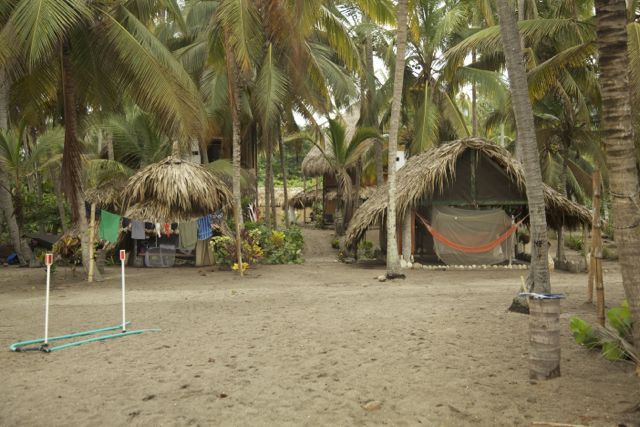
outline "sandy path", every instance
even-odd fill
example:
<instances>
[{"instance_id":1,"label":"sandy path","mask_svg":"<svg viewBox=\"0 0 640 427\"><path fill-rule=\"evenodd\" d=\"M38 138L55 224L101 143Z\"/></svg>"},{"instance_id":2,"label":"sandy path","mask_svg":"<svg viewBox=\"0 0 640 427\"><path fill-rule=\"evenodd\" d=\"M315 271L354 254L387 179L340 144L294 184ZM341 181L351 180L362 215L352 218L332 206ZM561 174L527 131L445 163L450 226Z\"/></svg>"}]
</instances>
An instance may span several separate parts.
<instances>
[{"instance_id":1,"label":"sandy path","mask_svg":"<svg viewBox=\"0 0 640 427\"><path fill-rule=\"evenodd\" d=\"M526 424L539 420L592 425L640 424L640 415L622 412L640 400L640 382L633 377L631 365L610 363L574 344L566 327L562 331L562 378L542 383L530 383L527 374L527 317L505 312L522 272L453 272L409 271L407 280L390 284L372 280L383 271L334 263L328 231L307 230L307 262L301 266L259 266L244 280L227 271L202 276L192 267L168 270L128 269L129 311L135 327L159 327L162 332L91 344L50 354L33 353L17 354L6 351L7 346L18 339L41 336L43 274L42 270L0 269L0 425L85 425L89 424L132 425L501 425ZM110 269L106 283L88 286L58 272L52 300L52 335L117 323L119 318L118 270ZM593 320L593 309L583 304L586 275L553 274L554 290L567 294L562 323L575 313ZM614 265L606 265L607 300L613 305L622 299L620 277ZM361 406L372 399L382 402L379 410L367 411Z\"/></svg>"}]
</instances>

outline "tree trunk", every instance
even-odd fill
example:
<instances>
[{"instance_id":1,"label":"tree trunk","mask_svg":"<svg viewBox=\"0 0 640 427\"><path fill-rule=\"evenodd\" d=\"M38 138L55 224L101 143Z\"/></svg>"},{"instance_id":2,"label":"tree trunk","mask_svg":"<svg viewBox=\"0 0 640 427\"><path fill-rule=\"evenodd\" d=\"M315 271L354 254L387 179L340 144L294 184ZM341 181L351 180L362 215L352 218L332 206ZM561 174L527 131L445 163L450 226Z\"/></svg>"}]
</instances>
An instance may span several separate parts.
<instances>
[{"instance_id":1,"label":"tree trunk","mask_svg":"<svg viewBox=\"0 0 640 427\"><path fill-rule=\"evenodd\" d=\"M288 207L287 180L285 148L282 137L280 127L278 129L278 138L280 157L281 166L283 179L283 186L284 200L283 207L284 215L285 227L289 228Z\"/></svg>"},{"instance_id":2,"label":"tree trunk","mask_svg":"<svg viewBox=\"0 0 640 427\"><path fill-rule=\"evenodd\" d=\"M240 112L239 97L240 86L238 80L239 76L234 55L227 30L225 33L225 44L226 68L228 83L228 92L231 110L232 126L232 156L233 176L232 185L234 202L233 205L235 228L237 264L241 276L243 276L242 243L242 237L241 232L243 228L243 224L241 200L241 146Z\"/></svg>"},{"instance_id":3,"label":"tree trunk","mask_svg":"<svg viewBox=\"0 0 640 427\"><path fill-rule=\"evenodd\" d=\"M511 89L512 100L516 121L517 134L522 154L522 161L525 175L526 189L530 219L531 239L531 266L528 287L529 291L544 293L551 292L548 261L548 241L542 178L537 147L533 114L528 92L527 77L517 28L514 13L507 0L497 0L498 12L500 19L500 28Z\"/></svg>"},{"instance_id":4,"label":"tree trunk","mask_svg":"<svg viewBox=\"0 0 640 427\"><path fill-rule=\"evenodd\" d=\"M11 241L18 258L21 265L27 265L32 261L33 255L29 246L22 241L22 235L16 215L13 198L9 191L10 188L9 179L3 171L0 171L0 207L4 215ZM4 69L0 68L0 130L8 130L9 97L9 83L5 76Z\"/></svg>"},{"instance_id":5,"label":"tree trunk","mask_svg":"<svg viewBox=\"0 0 640 427\"><path fill-rule=\"evenodd\" d=\"M640 264L637 260L640 256L640 206L638 174L636 163L631 115L630 95L631 91L628 74L629 60L627 49L626 15L625 2L610 0L596 0L597 33L598 37L600 74L599 79L601 89L603 134L607 158L610 192L612 200L614 232L617 245L624 289L631 313L633 325L633 343L637 352L640 352Z\"/></svg>"},{"instance_id":6,"label":"tree trunk","mask_svg":"<svg viewBox=\"0 0 640 427\"><path fill-rule=\"evenodd\" d=\"M26 245L22 239L22 233L17 221L14 209L13 198L7 189L9 188L9 181L4 173L0 171L0 206L6 220L8 229L12 244L17 255L21 265L29 265L33 258L32 252L28 245Z\"/></svg>"},{"instance_id":7,"label":"tree trunk","mask_svg":"<svg viewBox=\"0 0 640 427\"><path fill-rule=\"evenodd\" d=\"M75 86L71 61L71 48L67 40L62 48L62 89L64 116L64 124L65 130L63 154L61 170L61 177L62 187L72 207L71 211L72 223L77 224L80 219L78 216L81 211L78 208L78 196L82 194L81 176L80 175L82 169L81 158L82 146L77 137L77 109L75 91Z\"/></svg>"},{"instance_id":8,"label":"tree trunk","mask_svg":"<svg viewBox=\"0 0 640 427\"><path fill-rule=\"evenodd\" d=\"M396 167L397 145L400 122L400 113L401 107L407 36L407 29L408 0L399 0L397 8L397 48L394 75L394 84L389 129L388 164L388 197L387 220L387 251L386 258L387 276L393 278L399 274L398 250L396 236Z\"/></svg>"},{"instance_id":9,"label":"tree trunk","mask_svg":"<svg viewBox=\"0 0 640 427\"><path fill-rule=\"evenodd\" d=\"M478 127L477 106L477 92L475 79L472 83L472 136L478 136ZM472 55L472 61L475 65L476 59L476 53L474 48Z\"/></svg>"},{"instance_id":10,"label":"tree trunk","mask_svg":"<svg viewBox=\"0 0 640 427\"><path fill-rule=\"evenodd\" d=\"M338 184L336 194L336 206L334 222L335 232L337 236L344 236L344 206L342 186Z\"/></svg>"},{"instance_id":11,"label":"tree trunk","mask_svg":"<svg viewBox=\"0 0 640 427\"><path fill-rule=\"evenodd\" d=\"M56 197L56 204L60 221L61 226L63 233L66 233L68 229L66 222L66 215L63 196L59 180L59 176L54 169L55 168L50 168L49 172L52 182L53 186L53 190Z\"/></svg>"},{"instance_id":12,"label":"tree trunk","mask_svg":"<svg viewBox=\"0 0 640 427\"><path fill-rule=\"evenodd\" d=\"M270 138L266 129L262 129L263 138L265 147L265 179L264 183L265 213L265 222L270 229L273 226L271 220L271 193L270 184L272 181L271 175L272 171L272 146Z\"/></svg>"},{"instance_id":13,"label":"tree trunk","mask_svg":"<svg viewBox=\"0 0 640 427\"><path fill-rule=\"evenodd\" d=\"M563 161L562 169L560 175L559 192L566 197L567 193L567 182L568 164L566 159L567 155L566 149L564 149L562 153ZM566 260L564 244L564 230L563 225L557 230L557 242L556 259L561 262L563 262Z\"/></svg>"},{"instance_id":14,"label":"tree trunk","mask_svg":"<svg viewBox=\"0 0 640 427\"><path fill-rule=\"evenodd\" d=\"M276 228L278 224L277 219L277 210L275 194L275 178L273 166L273 159L270 164L270 181L269 185L271 213L273 223L273 227ZM273 150L273 142L272 140L271 150Z\"/></svg>"},{"instance_id":15,"label":"tree trunk","mask_svg":"<svg viewBox=\"0 0 640 427\"><path fill-rule=\"evenodd\" d=\"M409 209L407 209L403 217L402 222L402 251L403 259L408 262L411 260L412 250L412 211Z\"/></svg>"},{"instance_id":16,"label":"tree trunk","mask_svg":"<svg viewBox=\"0 0 640 427\"><path fill-rule=\"evenodd\" d=\"M9 91L10 85L4 69L0 67L0 130L4 130L8 129L9 109Z\"/></svg>"}]
</instances>

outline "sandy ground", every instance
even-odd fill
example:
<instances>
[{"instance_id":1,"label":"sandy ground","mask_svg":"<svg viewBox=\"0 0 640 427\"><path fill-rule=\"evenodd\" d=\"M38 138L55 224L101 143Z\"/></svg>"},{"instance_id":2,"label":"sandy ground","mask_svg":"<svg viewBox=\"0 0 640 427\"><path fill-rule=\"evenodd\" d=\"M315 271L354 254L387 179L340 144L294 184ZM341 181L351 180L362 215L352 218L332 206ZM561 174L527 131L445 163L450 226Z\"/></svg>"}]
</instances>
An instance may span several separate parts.
<instances>
[{"instance_id":1,"label":"sandy ground","mask_svg":"<svg viewBox=\"0 0 640 427\"><path fill-rule=\"evenodd\" d=\"M382 425L528 425L540 421L594 425L640 425L640 413L624 412L640 401L640 383L629 364L608 362L575 344L568 330L568 316L578 315L593 321L594 308L584 304L586 276L554 272L553 289L569 296L563 304L562 377L548 382L529 382L527 364L527 317L504 310L518 287L520 271L409 271L406 281L380 283L373 279L383 270L337 263L329 246L331 232L307 230L306 264L299 266L258 266L244 280L229 271L201 275L196 268L128 269L128 313L136 328L159 328L163 331L89 344L52 353L10 353L7 348L14 341L42 336L44 271L0 267L0 425ZM120 318L119 270L112 268L105 282L91 285L75 280L68 271L56 272L51 307L51 335L117 324ZM621 278L614 263L605 265L608 306L622 300Z\"/></svg>"}]
</instances>

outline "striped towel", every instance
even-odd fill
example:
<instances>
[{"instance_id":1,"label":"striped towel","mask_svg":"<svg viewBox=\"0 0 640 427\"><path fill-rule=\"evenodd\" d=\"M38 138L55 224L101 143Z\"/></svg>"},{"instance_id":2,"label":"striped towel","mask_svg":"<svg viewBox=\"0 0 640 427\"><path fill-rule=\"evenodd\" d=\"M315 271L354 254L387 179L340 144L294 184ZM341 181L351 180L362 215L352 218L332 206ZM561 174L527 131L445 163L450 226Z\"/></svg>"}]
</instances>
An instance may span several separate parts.
<instances>
[{"instance_id":1,"label":"striped towel","mask_svg":"<svg viewBox=\"0 0 640 427\"><path fill-rule=\"evenodd\" d=\"M197 240L207 240L213 236L212 223L212 217L209 213L209 215L202 217L197 220Z\"/></svg>"}]
</instances>

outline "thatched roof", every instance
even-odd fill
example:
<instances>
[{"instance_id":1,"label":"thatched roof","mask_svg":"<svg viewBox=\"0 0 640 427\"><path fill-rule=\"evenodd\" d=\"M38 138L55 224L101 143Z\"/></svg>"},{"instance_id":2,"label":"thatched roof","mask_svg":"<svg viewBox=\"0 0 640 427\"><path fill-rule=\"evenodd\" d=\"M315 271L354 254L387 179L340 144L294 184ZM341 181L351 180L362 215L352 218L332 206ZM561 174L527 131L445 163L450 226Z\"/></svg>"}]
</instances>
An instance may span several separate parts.
<instances>
[{"instance_id":1,"label":"thatched roof","mask_svg":"<svg viewBox=\"0 0 640 427\"><path fill-rule=\"evenodd\" d=\"M303 175L310 177L322 176L327 173L331 173L332 169L329 163L323 154L318 147L314 146L307 154L303 160L301 168Z\"/></svg>"},{"instance_id":2,"label":"thatched roof","mask_svg":"<svg viewBox=\"0 0 640 427\"><path fill-rule=\"evenodd\" d=\"M404 166L397 172L396 193L397 212L400 218L406 210L415 206L424 197L431 198L435 195L442 193L449 183L455 180L457 159L467 150L479 150L507 173L520 191L525 192L525 183L524 172L521 165L507 150L483 139L471 138L447 143L410 158ZM545 184L544 192L547 222L550 227L557 229L562 224L567 227L574 228L582 224L590 224L592 214L587 208L568 199ZM346 239L347 244L352 245L360 239L369 226L382 220L386 213L388 188L386 184L381 187L357 210L348 227Z\"/></svg>"},{"instance_id":3,"label":"thatched roof","mask_svg":"<svg viewBox=\"0 0 640 427\"><path fill-rule=\"evenodd\" d=\"M85 200L90 203L95 204L98 209L108 209L117 213L121 213L123 205L123 192L127 182L126 179L117 179L119 180L109 182L94 188L89 189L85 191L84 196Z\"/></svg>"},{"instance_id":4,"label":"thatched roof","mask_svg":"<svg viewBox=\"0 0 640 427\"><path fill-rule=\"evenodd\" d=\"M148 166L140 171L130 178L123 192L125 197L123 204L125 208L124 216L133 219L155 222L180 222L200 217L214 212L231 204L233 198L225 183L201 165L171 156L162 161Z\"/></svg>"},{"instance_id":5,"label":"thatched roof","mask_svg":"<svg viewBox=\"0 0 640 427\"><path fill-rule=\"evenodd\" d=\"M321 203L323 199L323 194L322 190L318 190L316 198L316 189L308 189L306 192L302 191L297 192L295 195L288 200L290 206L297 208L308 207L312 207L316 201ZM375 193L376 187L361 187L359 195L361 201L365 201ZM326 193L325 200L335 200L337 197L337 190L331 190Z\"/></svg>"}]
</instances>

